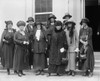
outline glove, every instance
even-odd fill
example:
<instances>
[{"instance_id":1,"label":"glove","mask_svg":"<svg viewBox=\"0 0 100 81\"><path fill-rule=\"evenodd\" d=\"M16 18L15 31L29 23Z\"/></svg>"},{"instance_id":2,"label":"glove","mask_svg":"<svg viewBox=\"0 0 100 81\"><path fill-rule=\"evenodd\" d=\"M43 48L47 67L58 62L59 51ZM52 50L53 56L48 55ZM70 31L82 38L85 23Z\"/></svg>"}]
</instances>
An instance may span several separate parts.
<instances>
[{"instance_id":1,"label":"glove","mask_svg":"<svg viewBox=\"0 0 100 81\"><path fill-rule=\"evenodd\" d=\"M25 42L24 40L23 44L27 44L26 40Z\"/></svg>"},{"instance_id":2,"label":"glove","mask_svg":"<svg viewBox=\"0 0 100 81\"><path fill-rule=\"evenodd\" d=\"M62 53L66 50L63 48L61 48L60 51Z\"/></svg>"},{"instance_id":3,"label":"glove","mask_svg":"<svg viewBox=\"0 0 100 81\"><path fill-rule=\"evenodd\" d=\"M77 48L73 51L78 52L79 52L79 48Z\"/></svg>"}]
</instances>

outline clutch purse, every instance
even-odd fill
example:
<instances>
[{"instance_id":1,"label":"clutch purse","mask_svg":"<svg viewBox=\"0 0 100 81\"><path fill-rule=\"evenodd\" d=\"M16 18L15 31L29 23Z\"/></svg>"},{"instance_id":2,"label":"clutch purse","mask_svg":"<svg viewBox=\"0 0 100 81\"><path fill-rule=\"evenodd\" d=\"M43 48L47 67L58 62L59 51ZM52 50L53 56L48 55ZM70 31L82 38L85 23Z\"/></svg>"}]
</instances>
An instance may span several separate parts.
<instances>
[{"instance_id":1,"label":"clutch purse","mask_svg":"<svg viewBox=\"0 0 100 81\"><path fill-rule=\"evenodd\" d=\"M86 60L87 56L86 58L86 54L80 54L80 58L83 60Z\"/></svg>"},{"instance_id":2,"label":"clutch purse","mask_svg":"<svg viewBox=\"0 0 100 81\"><path fill-rule=\"evenodd\" d=\"M66 64L68 64L68 59L66 58L62 58L62 64L68 65Z\"/></svg>"}]
</instances>

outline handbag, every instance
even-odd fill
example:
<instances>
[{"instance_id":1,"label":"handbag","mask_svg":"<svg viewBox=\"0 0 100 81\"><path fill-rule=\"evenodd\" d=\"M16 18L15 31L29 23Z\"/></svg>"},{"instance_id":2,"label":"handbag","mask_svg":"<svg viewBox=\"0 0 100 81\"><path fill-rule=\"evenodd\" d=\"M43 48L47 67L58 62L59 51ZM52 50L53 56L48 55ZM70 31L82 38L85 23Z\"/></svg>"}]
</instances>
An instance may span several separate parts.
<instances>
[{"instance_id":1,"label":"handbag","mask_svg":"<svg viewBox=\"0 0 100 81\"><path fill-rule=\"evenodd\" d=\"M69 64L68 63L68 59L66 58L62 58L61 63L65 65Z\"/></svg>"},{"instance_id":2,"label":"handbag","mask_svg":"<svg viewBox=\"0 0 100 81\"><path fill-rule=\"evenodd\" d=\"M86 54L80 54L80 58L83 60L86 60L87 56L86 58Z\"/></svg>"}]
</instances>

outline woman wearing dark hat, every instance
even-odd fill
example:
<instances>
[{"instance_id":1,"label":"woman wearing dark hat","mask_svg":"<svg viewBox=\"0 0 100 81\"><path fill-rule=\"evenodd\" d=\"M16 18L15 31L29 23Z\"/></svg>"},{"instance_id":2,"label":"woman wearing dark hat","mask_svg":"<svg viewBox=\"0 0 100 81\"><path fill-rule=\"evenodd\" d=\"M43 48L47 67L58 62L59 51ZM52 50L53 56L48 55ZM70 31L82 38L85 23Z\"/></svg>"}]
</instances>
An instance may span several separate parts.
<instances>
[{"instance_id":1,"label":"woman wearing dark hat","mask_svg":"<svg viewBox=\"0 0 100 81\"><path fill-rule=\"evenodd\" d=\"M38 22L36 22L36 28L33 33L33 38L32 43L33 41L32 46L32 50L34 54L33 57L33 65L37 76L38 75L44 75L44 70L46 67L47 64L46 61L47 63L46 59L46 55L45 54L47 46L47 39L46 34L42 27L42 24Z\"/></svg>"},{"instance_id":2,"label":"woman wearing dark hat","mask_svg":"<svg viewBox=\"0 0 100 81\"><path fill-rule=\"evenodd\" d=\"M65 23L72 17L69 13L64 13L66 14L63 16L64 21L63 22L63 29L65 29L66 25L65 27Z\"/></svg>"},{"instance_id":3,"label":"woman wearing dark hat","mask_svg":"<svg viewBox=\"0 0 100 81\"><path fill-rule=\"evenodd\" d=\"M30 68L31 70L31 65L33 65L33 55L31 50L32 40L32 34L35 26L34 25L34 21L33 17L29 17L27 21L28 24L27 25L25 29L25 31L28 36L30 42L29 43L29 49L28 47L29 53L29 62Z\"/></svg>"},{"instance_id":4,"label":"woman wearing dark hat","mask_svg":"<svg viewBox=\"0 0 100 81\"><path fill-rule=\"evenodd\" d=\"M87 76L87 75L92 76L93 75L94 65L94 56L92 42L92 28L91 28L88 26L89 22L90 21L86 18L85 18L83 19L82 19L80 23L80 24L84 27L80 29L79 37L79 41L80 55L80 62L82 63L80 63L82 67L79 69L82 69L84 72L84 74L82 75ZM85 59L82 58L84 55ZM85 49L83 51L80 49Z\"/></svg>"},{"instance_id":5,"label":"woman wearing dark hat","mask_svg":"<svg viewBox=\"0 0 100 81\"><path fill-rule=\"evenodd\" d=\"M13 66L13 61L14 47L14 43L13 39L15 31L12 27L13 26L13 22L11 21L5 21L6 25L6 29L4 29L4 31L2 35L1 42L2 51L2 55L1 60L2 58L2 63L3 67L7 68L8 76L10 74L10 70Z\"/></svg>"},{"instance_id":6,"label":"woman wearing dark hat","mask_svg":"<svg viewBox=\"0 0 100 81\"><path fill-rule=\"evenodd\" d=\"M55 21L56 17L56 16L52 14L50 14L48 19L47 28L47 32L46 30L47 34L48 44L48 50L47 51L49 57L50 46L50 42L51 34L55 27L55 25L56 19Z\"/></svg>"},{"instance_id":7,"label":"woman wearing dark hat","mask_svg":"<svg viewBox=\"0 0 100 81\"><path fill-rule=\"evenodd\" d=\"M56 73L57 75L58 76L63 74L64 72L65 74L65 68L66 64L62 64L62 59L65 58L66 58L66 54L64 53L67 49L67 42L65 33L62 29L62 22L60 21L56 21L55 23L55 27L51 35L50 48L49 61L49 65L48 72L50 77L51 73Z\"/></svg>"},{"instance_id":8,"label":"woman wearing dark hat","mask_svg":"<svg viewBox=\"0 0 100 81\"><path fill-rule=\"evenodd\" d=\"M78 49L78 36L77 32L75 28L75 22L70 20L71 21L66 22L65 24L67 27L65 30L67 38L68 44L68 53L67 51L68 55L68 65L67 70L69 71L68 74L69 75L75 76L76 62L75 64L76 55L75 50Z\"/></svg>"},{"instance_id":9,"label":"woman wearing dark hat","mask_svg":"<svg viewBox=\"0 0 100 81\"><path fill-rule=\"evenodd\" d=\"M20 76L25 75L23 72L24 68L25 70L27 66L26 67L27 61L27 55L28 53L27 46L29 43L28 37L27 36L24 30L25 26L26 25L24 21L18 21L17 25L19 29L20 30L16 32L14 36L15 48L14 60L13 65L14 70L18 71L18 76L22 77Z\"/></svg>"}]
</instances>

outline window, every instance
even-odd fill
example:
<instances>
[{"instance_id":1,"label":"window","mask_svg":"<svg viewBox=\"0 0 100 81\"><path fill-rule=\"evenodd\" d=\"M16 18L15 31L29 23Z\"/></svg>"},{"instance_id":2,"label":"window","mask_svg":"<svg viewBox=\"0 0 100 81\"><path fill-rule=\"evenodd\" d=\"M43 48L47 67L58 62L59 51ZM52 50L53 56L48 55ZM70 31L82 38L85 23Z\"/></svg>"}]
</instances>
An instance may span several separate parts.
<instances>
[{"instance_id":1,"label":"window","mask_svg":"<svg viewBox=\"0 0 100 81\"><path fill-rule=\"evenodd\" d=\"M35 21L40 22L46 22L48 19L50 13L52 13L52 0L35 0Z\"/></svg>"}]
</instances>

